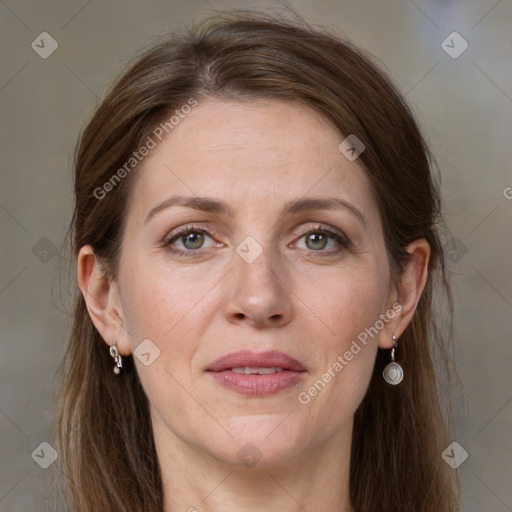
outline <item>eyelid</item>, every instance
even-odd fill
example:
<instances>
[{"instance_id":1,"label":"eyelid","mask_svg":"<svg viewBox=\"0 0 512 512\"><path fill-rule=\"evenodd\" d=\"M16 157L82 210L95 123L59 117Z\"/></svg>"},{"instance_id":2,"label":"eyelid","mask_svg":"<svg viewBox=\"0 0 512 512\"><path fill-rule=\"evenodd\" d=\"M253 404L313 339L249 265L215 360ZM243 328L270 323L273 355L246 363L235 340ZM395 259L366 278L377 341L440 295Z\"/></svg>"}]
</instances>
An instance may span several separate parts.
<instances>
[{"instance_id":1,"label":"eyelid","mask_svg":"<svg viewBox=\"0 0 512 512\"><path fill-rule=\"evenodd\" d=\"M172 230L167 233L162 241L163 245L166 245L173 241L173 240L191 232L199 232L209 236L217 236L217 233L213 225L208 224L202 225L197 225L193 223L176 228Z\"/></svg>"},{"instance_id":2,"label":"eyelid","mask_svg":"<svg viewBox=\"0 0 512 512\"><path fill-rule=\"evenodd\" d=\"M312 232L324 232L331 235L339 237L343 239L348 243L351 243L347 235L342 231L329 225L325 225L321 223L315 223L311 225L304 226L298 229L293 235L299 237L303 236Z\"/></svg>"}]
</instances>

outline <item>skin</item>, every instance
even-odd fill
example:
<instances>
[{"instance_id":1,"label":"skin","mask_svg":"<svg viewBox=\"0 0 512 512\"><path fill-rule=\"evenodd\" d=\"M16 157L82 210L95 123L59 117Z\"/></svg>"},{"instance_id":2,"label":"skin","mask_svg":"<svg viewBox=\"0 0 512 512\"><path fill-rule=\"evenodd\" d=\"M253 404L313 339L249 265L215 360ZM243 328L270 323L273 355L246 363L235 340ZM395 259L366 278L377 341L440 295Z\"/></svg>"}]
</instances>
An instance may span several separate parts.
<instances>
[{"instance_id":1,"label":"skin","mask_svg":"<svg viewBox=\"0 0 512 512\"><path fill-rule=\"evenodd\" d=\"M78 259L78 280L92 319L108 346L116 342L122 356L132 353L142 340L150 339L161 353L148 367L135 358L136 368L149 399L153 430L165 491L165 511L221 510L262 511L271 508L285 512L338 510L351 511L348 489L353 416L368 387L378 347L391 348L412 318L426 281L429 246L422 238L406 248L412 257L399 282L392 282L379 213L365 172L357 160L350 162L337 148L344 137L320 115L297 104L265 100L246 102L207 100L198 105L146 158L132 188L117 278L113 280L102 272L91 245L81 248ZM307 370L300 384L266 397L248 397L221 387L204 369L222 355L242 349L281 350L303 363ZM397 301L403 307L306 406L297 401L299 393L311 387L364 330L376 322ZM174 195L211 197L227 203L234 215L205 212L178 204L162 210L144 222L152 208ZM335 196L348 202L362 213L364 222L349 210L309 210L287 215L280 213L285 203L303 198L326 198ZM172 253L162 243L177 228L191 224L211 231L200 248L178 237L172 247L195 253L185 258ZM326 246L306 244L306 231L322 234L322 227L330 227L351 239L347 249L330 237ZM264 251L250 264L237 254L236 247L250 235ZM246 467L236 453L249 442L262 454L255 466Z\"/></svg>"}]
</instances>

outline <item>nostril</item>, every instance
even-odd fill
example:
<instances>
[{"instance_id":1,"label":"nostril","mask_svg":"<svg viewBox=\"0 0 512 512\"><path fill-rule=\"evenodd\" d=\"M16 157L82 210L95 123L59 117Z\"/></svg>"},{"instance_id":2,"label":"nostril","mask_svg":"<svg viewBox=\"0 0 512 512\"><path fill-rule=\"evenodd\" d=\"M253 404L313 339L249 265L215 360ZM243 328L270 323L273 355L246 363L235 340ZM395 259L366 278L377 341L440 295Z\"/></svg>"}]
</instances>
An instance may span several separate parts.
<instances>
[{"instance_id":1,"label":"nostril","mask_svg":"<svg viewBox=\"0 0 512 512\"><path fill-rule=\"evenodd\" d=\"M235 317L238 319L242 319L246 316L242 313L238 313L234 315L236 316Z\"/></svg>"}]
</instances>

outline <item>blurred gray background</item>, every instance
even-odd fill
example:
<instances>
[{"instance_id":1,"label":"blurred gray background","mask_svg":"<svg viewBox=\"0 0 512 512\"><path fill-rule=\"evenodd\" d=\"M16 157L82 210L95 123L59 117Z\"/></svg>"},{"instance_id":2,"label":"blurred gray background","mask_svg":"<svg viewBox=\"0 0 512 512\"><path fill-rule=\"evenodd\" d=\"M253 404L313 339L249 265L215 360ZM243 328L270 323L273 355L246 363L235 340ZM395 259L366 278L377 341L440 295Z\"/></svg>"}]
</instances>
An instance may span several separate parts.
<instances>
[{"instance_id":1,"label":"blurred gray background","mask_svg":"<svg viewBox=\"0 0 512 512\"><path fill-rule=\"evenodd\" d=\"M215 10L239 7L283 11L288 6L313 23L324 23L374 55L398 85L414 109L441 169L443 194L451 235L446 237L456 301L455 357L467 396L468 413L457 418L455 440L470 455L458 469L463 488L463 512L512 512L512 400L510 331L512 326L511 220L512 216L512 4L510 0L445 1L441 0L340 0L243 2L206 0L168 1L101 0L45 1L1 0L0 5L0 52L1 166L0 199L1 264L0 269L0 512L60 511L47 470L43 466L51 463L50 437L56 388L54 375L63 354L70 325L65 287L70 278L63 265L62 242L72 211L71 156L79 133L122 64L150 39L203 18Z\"/></svg>"}]
</instances>

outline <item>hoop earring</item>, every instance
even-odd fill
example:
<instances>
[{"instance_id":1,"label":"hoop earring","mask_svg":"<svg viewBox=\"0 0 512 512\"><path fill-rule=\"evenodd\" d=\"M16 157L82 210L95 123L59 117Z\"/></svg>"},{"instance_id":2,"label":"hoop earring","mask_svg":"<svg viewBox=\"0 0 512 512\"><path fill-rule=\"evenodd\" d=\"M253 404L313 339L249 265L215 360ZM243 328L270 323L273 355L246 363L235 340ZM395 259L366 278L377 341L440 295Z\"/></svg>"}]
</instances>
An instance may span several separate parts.
<instances>
[{"instance_id":1,"label":"hoop earring","mask_svg":"<svg viewBox=\"0 0 512 512\"><path fill-rule=\"evenodd\" d=\"M395 351L398 347L398 343L397 339L395 335L393 335L394 346L391 350L391 362L386 366L383 372L383 376L386 382L392 385L396 385L400 383L403 379L404 374L402 368L395 360Z\"/></svg>"},{"instance_id":2,"label":"hoop earring","mask_svg":"<svg viewBox=\"0 0 512 512\"><path fill-rule=\"evenodd\" d=\"M115 362L115 367L114 365L113 372L117 375L121 374L120 373L120 369L122 368L122 358L118 351L116 344L116 342L114 342L114 343L110 348L110 354L112 358L113 358Z\"/></svg>"}]
</instances>

